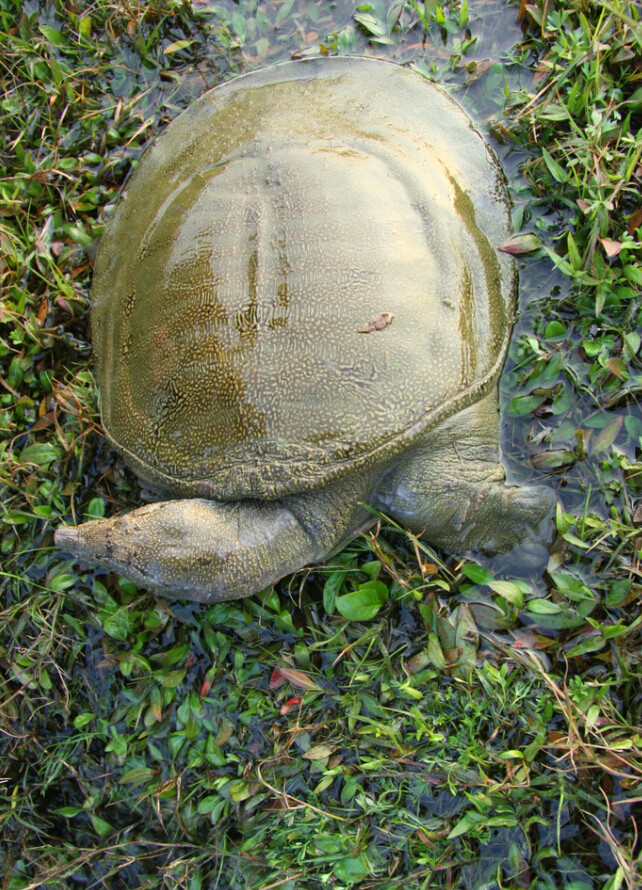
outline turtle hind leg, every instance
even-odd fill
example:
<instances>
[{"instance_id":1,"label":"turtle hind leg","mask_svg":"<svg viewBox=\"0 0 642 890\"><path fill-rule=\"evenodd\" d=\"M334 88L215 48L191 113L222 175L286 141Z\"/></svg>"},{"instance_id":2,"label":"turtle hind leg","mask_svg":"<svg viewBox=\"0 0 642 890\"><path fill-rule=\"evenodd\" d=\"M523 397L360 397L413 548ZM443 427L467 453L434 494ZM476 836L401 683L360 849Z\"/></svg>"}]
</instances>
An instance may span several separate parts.
<instances>
[{"instance_id":1,"label":"turtle hind leg","mask_svg":"<svg viewBox=\"0 0 642 890\"><path fill-rule=\"evenodd\" d=\"M240 598L256 592L310 563L322 560L357 534L366 516L358 502L364 497L360 485L341 480L320 490L295 495L275 501L240 501L228 503L202 499L179 499L150 504L118 517L90 522L77 527L63 527L56 530L55 541L59 546L87 562L104 566L161 595L206 602Z\"/></svg>"},{"instance_id":2,"label":"turtle hind leg","mask_svg":"<svg viewBox=\"0 0 642 890\"><path fill-rule=\"evenodd\" d=\"M550 519L556 502L555 493L544 485L517 486L507 485L499 453L499 428L496 397L494 393L439 425L415 446L414 450L388 473L380 485L374 502L377 507L417 533L424 533L426 542L450 551L481 551L487 553L507 553L525 544L537 549L537 561L544 557L542 544L552 535Z\"/></svg>"}]
</instances>

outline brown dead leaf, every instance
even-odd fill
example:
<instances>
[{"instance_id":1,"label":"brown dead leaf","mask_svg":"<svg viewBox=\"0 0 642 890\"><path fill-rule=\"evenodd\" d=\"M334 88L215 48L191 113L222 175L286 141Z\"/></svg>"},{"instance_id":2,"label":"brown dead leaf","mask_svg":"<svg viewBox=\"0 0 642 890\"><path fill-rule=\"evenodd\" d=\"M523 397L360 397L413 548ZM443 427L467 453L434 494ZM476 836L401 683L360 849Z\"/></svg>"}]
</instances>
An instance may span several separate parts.
<instances>
[{"instance_id":1,"label":"brown dead leaf","mask_svg":"<svg viewBox=\"0 0 642 890\"><path fill-rule=\"evenodd\" d=\"M324 744L319 744L309 749L307 752L303 753L302 758L311 761L323 760L331 755L335 751L335 747Z\"/></svg>"},{"instance_id":2,"label":"brown dead leaf","mask_svg":"<svg viewBox=\"0 0 642 890\"><path fill-rule=\"evenodd\" d=\"M542 59L539 63L535 70L533 79L534 83L538 83L546 79L550 75L551 71L551 64L546 59ZM528 9L528 5L526 8Z\"/></svg>"},{"instance_id":3,"label":"brown dead leaf","mask_svg":"<svg viewBox=\"0 0 642 890\"><path fill-rule=\"evenodd\" d=\"M608 358L605 363L608 369L614 376L623 381L628 378L628 374L625 362L619 358Z\"/></svg>"},{"instance_id":4,"label":"brown dead leaf","mask_svg":"<svg viewBox=\"0 0 642 890\"><path fill-rule=\"evenodd\" d=\"M410 657L406 662L406 670L411 674L416 673L426 668L431 664L431 660L427 652L428 651L422 651Z\"/></svg>"},{"instance_id":5,"label":"brown dead leaf","mask_svg":"<svg viewBox=\"0 0 642 890\"><path fill-rule=\"evenodd\" d=\"M642 224L642 207L640 207L629 217L627 230L629 235L633 235L637 228L639 228Z\"/></svg>"},{"instance_id":6,"label":"brown dead leaf","mask_svg":"<svg viewBox=\"0 0 642 890\"><path fill-rule=\"evenodd\" d=\"M474 61L467 65L467 74L466 83L470 84L474 82L482 76L487 71L495 65L497 61L490 59L486 59L488 60Z\"/></svg>"},{"instance_id":7,"label":"brown dead leaf","mask_svg":"<svg viewBox=\"0 0 642 890\"><path fill-rule=\"evenodd\" d=\"M45 429L52 425L54 421L54 411L48 411L50 412L43 413L36 421L31 428L32 433L42 429Z\"/></svg>"},{"instance_id":8,"label":"brown dead leaf","mask_svg":"<svg viewBox=\"0 0 642 890\"><path fill-rule=\"evenodd\" d=\"M592 455L608 452L615 441L620 432L624 422L624 417L619 415L612 418L609 422L598 434L595 438L592 438L590 445L590 451ZM614 363L618 363L625 368L624 363L621 359L608 359L606 363L609 366ZM615 376L619 376L615 371L609 368ZM620 370L619 365L617 370Z\"/></svg>"},{"instance_id":9,"label":"brown dead leaf","mask_svg":"<svg viewBox=\"0 0 642 890\"><path fill-rule=\"evenodd\" d=\"M437 575L439 573L439 569L434 563L428 562L430 563L421 563L420 568L423 574L433 575Z\"/></svg>"},{"instance_id":10,"label":"brown dead leaf","mask_svg":"<svg viewBox=\"0 0 642 890\"><path fill-rule=\"evenodd\" d=\"M358 329L358 333L370 333L376 331L382 330L391 324L394 319L394 315L389 312L382 312Z\"/></svg>"},{"instance_id":11,"label":"brown dead leaf","mask_svg":"<svg viewBox=\"0 0 642 890\"><path fill-rule=\"evenodd\" d=\"M600 238L599 240L603 247L608 257L611 258L617 256L622 248L621 242L616 241L604 238Z\"/></svg>"}]
</instances>

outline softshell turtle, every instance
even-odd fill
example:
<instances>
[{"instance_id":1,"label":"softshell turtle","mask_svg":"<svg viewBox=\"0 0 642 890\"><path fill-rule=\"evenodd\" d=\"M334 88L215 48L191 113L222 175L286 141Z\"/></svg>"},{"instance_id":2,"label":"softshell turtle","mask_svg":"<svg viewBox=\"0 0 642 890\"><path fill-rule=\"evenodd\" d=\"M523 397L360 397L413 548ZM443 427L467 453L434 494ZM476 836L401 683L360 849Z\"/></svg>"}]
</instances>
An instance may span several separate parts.
<instances>
[{"instance_id":1,"label":"softshell turtle","mask_svg":"<svg viewBox=\"0 0 642 890\"><path fill-rule=\"evenodd\" d=\"M417 73L383 61L339 58L282 64L240 77L206 93L171 123L141 161L105 231L97 258L92 295L92 327L102 417L107 437L158 500L123 516L57 530L56 543L87 561L104 565L161 594L206 601L243 597L312 562L326 560L374 521L372 507L384 511L438 547L502 552L536 536L555 499L546 487L507 486L500 461L497 386L510 332L516 283L513 260L497 250L509 235L509 207L501 170L485 142L456 103Z\"/></svg>"}]
</instances>

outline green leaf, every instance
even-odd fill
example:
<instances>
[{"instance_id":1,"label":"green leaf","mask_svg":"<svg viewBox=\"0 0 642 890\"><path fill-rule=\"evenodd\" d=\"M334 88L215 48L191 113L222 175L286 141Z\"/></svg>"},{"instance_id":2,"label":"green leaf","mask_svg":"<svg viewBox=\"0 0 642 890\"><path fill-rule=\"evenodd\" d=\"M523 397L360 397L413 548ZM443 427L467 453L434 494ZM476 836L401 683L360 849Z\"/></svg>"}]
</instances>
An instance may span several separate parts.
<instances>
[{"instance_id":1,"label":"green leaf","mask_svg":"<svg viewBox=\"0 0 642 890\"><path fill-rule=\"evenodd\" d=\"M96 833L102 837L111 834L114 830L112 825L108 822L95 814L91 814L90 818Z\"/></svg>"},{"instance_id":2,"label":"green leaf","mask_svg":"<svg viewBox=\"0 0 642 890\"><path fill-rule=\"evenodd\" d=\"M606 639L600 634L584 640L573 647L565 653L567 658L570 658L584 655L588 653L599 651L606 645Z\"/></svg>"},{"instance_id":3,"label":"green leaf","mask_svg":"<svg viewBox=\"0 0 642 890\"><path fill-rule=\"evenodd\" d=\"M599 454L604 452L608 452L618 436L624 422L624 418L620 415L611 419L600 432L596 438L591 441L591 454Z\"/></svg>"},{"instance_id":4,"label":"green leaf","mask_svg":"<svg viewBox=\"0 0 642 890\"><path fill-rule=\"evenodd\" d=\"M562 536L564 540L573 545L585 550L589 549L590 544L581 540L581 539L569 532L565 532Z\"/></svg>"},{"instance_id":5,"label":"green leaf","mask_svg":"<svg viewBox=\"0 0 642 890\"><path fill-rule=\"evenodd\" d=\"M555 320L548 323L545 329L544 335L546 339L551 339L566 335L566 327L560 322Z\"/></svg>"},{"instance_id":6,"label":"green leaf","mask_svg":"<svg viewBox=\"0 0 642 890\"><path fill-rule=\"evenodd\" d=\"M157 771L145 766L136 766L126 771L121 777L120 782L136 787L145 783L154 777Z\"/></svg>"},{"instance_id":7,"label":"green leaf","mask_svg":"<svg viewBox=\"0 0 642 890\"><path fill-rule=\"evenodd\" d=\"M555 468L572 465L577 461L577 453L563 449L554 449L537 453L532 456L531 461L532 465L539 468Z\"/></svg>"},{"instance_id":8,"label":"green leaf","mask_svg":"<svg viewBox=\"0 0 642 890\"><path fill-rule=\"evenodd\" d=\"M346 573L342 570L337 570L332 572L325 582L323 592L323 603L326 613L330 615L334 614L336 606L336 598L345 578Z\"/></svg>"},{"instance_id":9,"label":"green leaf","mask_svg":"<svg viewBox=\"0 0 642 890\"><path fill-rule=\"evenodd\" d=\"M355 14L353 17L356 22L368 33L376 37L385 37L386 33L386 27L380 22L370 13L366 13L364 14Z\"/></svg>"},{"instance_id":10,"label":"green leaf","mask_svg":"<svg viewBox=\"0 0 642 890\"><path fill-rule=\"evenodd\" d=\"M232 16L232 28L236 36L241 43L245 42L247 28L247 24L243 15L237 11Z\"/></svg>"},{"instance_id":11,"label":"green leaf","mask_svg":"<svg viewBox=\"0 0 642 890\"><path fill-rule=\"evenodd\" d=\"M284 20L288 17L292 9L294 4L294 0L285 0L285 1L278 11L275 22L277 28L281 25Z\"/></svg>"},{"instance_id":12,"label":"green leaf","mask_svg":"<svg viewBox=\"0 0 642 890\"><path fill-rule=\"evenodd\" d=\"M568 172L564 170L558 162L557 163L545 149L542 149L542 155L547 168L554 179L560 183L564 183L568 180L569 176Z\"/></svg>"},{"instance_id":13,"label":"green leaf","mask_svg":"<svg viewBox=\"0 0 642 890\"><path fill-rule=\"evenodd\" d=\"M623 339L629 359L636 355L640 347L641 341L640 334L636 331L631 331L623 333Z\"/></svg>"},{"instance_id":14,"label":"green leaf","mask_svg":"<svg viewBox=\"0 0 642 890\"><path fill-rule=\"evenodd\" d=\"M20 453L20 461L23 463L30 463L40 467L47 467L60 456L60 449L51 443L42 442L44 443L36 443L26 446Z\"/></svg>"},{"instance_id":15,"label":"green leaf","mask_svg":"<svg viewBox=\"0 0 642 890\"><path fill-rule=\"evenodd\" d=\"M105 500L101 497L93 497L87 506L86 515L88 519L97 519L104 518L105 512Z\"/></svg>"},{"instance_id":16,"label":"green leaf","mask_svg":"<svg viewBox=\"0 0 642 890\"><path fill-rule=\"evenodd\" d=\"M235 602L218 602L207 611L207 620L212 625L219 624L238 629L246 626L247 622L241 606Z\"/></svg>"},{"instance_id":17,"label":"green leaf","mask_svg":"<svg viewBox=\"0 0 642 890\"><path fill-rule=\"evenodd\" d=\"M76 576L68 573L61 573L52 578L49 582L49 586L53 591L62 592L72 587L77 583L78 579Z\"/></svg>"},{"instance_id":18,"label":"green leaf","mask_svg":"<svg viewBox=\"0 0 642 890\"><path fill-rule=\"evenodd\" d=\"M538 598L529 601L526 606L527 610L535 614L548 615L559 614L562 610L561 606L549 600Z\"/></svg>"},{"instance_id":19,"label":"green leaf","mask_svg":"<svg viewBox=\"0 0 642 890\"><path fill-rule=\"evenodd\" d=\"M579 578L568 572L558 571L551 573L551 577L557 589L567 597L572 600L577 602L588 601L596 601L598 596L591 590Z\"/></svg>"},{"instance_id":20,"label":"green leaf","mask_svg":"<svg viewBox=\"0 0 642 890\"><path fill-rule=\"evenodd\" d=\"M489 587L496 593L508 602L521 608L524 600L523 592L517 583L503 580L497 580L489 583Z\"/></svg>"},{"instance_id":21,"label":"green leaf","mask_svg":"<svg viewBox=\"0 0 642 890\"><path fill-rule=\"evenodd\" d=\"M182 39L174 42L169 45L163 50L163 54L168 55L172 54L188 47L195 42L193 39Z\"/></svg>"},{"instance_id":22,"label":"green leaf","mask_svg":"<svg viewBox=\"0 0 642 890\"><path fill-rule=\"evenodd\" d=\"M229 789L230 796L232 800L238 803L248 799L252 794L252 790L247 782L240 780L230 784Z\"/></svg>"},{"instance_id":23,"label":"green leaf","mask_svg":"<svg viewBox=\"0 0 642 890\"><path fill-rule=\"evenodd\" d=\"M443 652L439 638L436 634L431 632L429 636L427 651L428 656L435 667L441 670L445 669L447 665Z\"/></svg>"},{"instance_id":24,"label":"green leaf","mask_svg":"<svg viewBox=\"0 0 642 890\"><path fill-rule=\"evenodd\" d=\"M32 521L33 516L25 511L17 510L8 510L2 518L3 522L9 525L21 525Z\"/></svg>"},{"instance_id":25,"label":"green leaf","mask_svg":"<svg viewBox=\"0 0 642 890\"><path fill-rule=\"evenodd\" d=\"M164 688L176 688L181 684L187 672L186 669L178 669L165 673L161 673L158 678Z\"/></svg>"},{"instance_id":26,"label":"green leaf","mask_svg":"<svg viewBox=\"0 0 642 890\"><path fill-rule=\"evenodd\" d=\"M448 841L467 833L486 820L487 817L474 810L468 810L451 831L447 838Z\"/></svg>"},{"instance_id":27,"label":"green leaf","mask_svg":"<svg viewBox=\"0 0 642 890\"><path fill-rule=\"evenodd\" d=\"M112 638L122 642L126 641L128 636L130 627L129 616L129 611L125 608L120 608L103 620L103 630Z\"/></svg>"},{"instance_id":28,"label":"green leaf","mask_svg":"<svg viewBox=\"0 0 642 890\"><path fill-rule=\"evenodd\" d=\"M362 881L371 873L365 856L354 857L353 855L336 861L333 868L334 874L338 880L350 884Z\"/></svg>"},{"instance_id":29,"label":"green leaf","mask_svg":"<svg viewBox=\"0 0 642 890\"><path fill-rule=\"evenodd\" d=\"M634 282L634 283L642 285L642 269L636 266L632 265L628 265L623 268L623 272L626 278Z\"/></svg>"},{"instance_id":30,"label":"green leaf","mask_svg":"<svg viewBox=\"0 0 642 890\"><path fill-rule=\"evenodd\" d=\"M582 268L582 260L578 248L571 232L568 232L567 237L567 247L569 259L571 267L575 272Z\"/></svg>"},{"instance_id":31,"label":"green leaf","mask_svg":"<svg viewBox=\"0 0 642 890\"><path fill-rule=\"evenodd\" d=\"M537 396L525 395L513 398L510 403L510 412L517 416L523 416L531 413L538 409L543 403L545 400L545 396Z\"/></svg>"},{"instance_id":32,"label":"green leaf","mask_svg":"<svg viewBox=\"0 0 642 890\"><path fill-rule=\"evenodd\" d=\"M359 570L368 576L372 581L377 580L381 572L382 566L381 562L377 560L371 560L360 565Z\"/></svg>"},{"instance_id":33,"label":"green leaf","mask_svg":"<svg viewBox=\"0 0 642 890\"><path fill-rule=\"evenodd\" d=\"M83 812L83 808L76 806L64 806L53 810L54 813L69 818L73 817L78 814Z\"/></svg>"},{"instance_id":34,"label":"green leaf","mask_svg":"<svg viewBox=\"0 0 642 890\"><path fill-rule=\"evenodd\" d=\"M45 24L39 24L38 27L41 33L46 39L48 41L54 45L61 46L65 44L65 38L59 30Z\"/></svg>"},{"instance_id":35,"label":"green leaf","mask_svg":"<svg viewBox=\"0 0 642 890\"><path fill-rule=\"evenodd\" d=\"M462 573L475 584L482 584L487 585L494 580L493 574L485 568L473 563L466 563L462 568Z\"/></svg>"},{"instance_id":36,"label":"green leaf","mask_svg":"<svg viewBox=\"0 0 642 890\"><path fill-rule=\"evenodd\" d=\"M336 598L336 608L343 617L353 621L367 621L374 617L388 598L388 590L384 582L372 581L361 586L355 591Z\"/></svg>"},{"instance_id":37,"label":"green leaf","mask_svg":"<svg viewBox=\"0 0 642 890\"><path fill-rule=\"evenodd\" d=\"M65 234L69 236L76 243L83 247L87 247L91 246L94 240L93 236L85 231L80 225L66 224L62 226L62 228Z\"/></svg>"},{"instance_id":38,"label":"green leaf","mask_svg":"<svg viewBox=\"0 0 642 890\"><path fill-rule=\"evenodd\" d=\"M546 105L539 114L543 119L553 121L568 120L570 116L568 110L563 106L558 103L553 102Z\"/></svg>"}]
</instances>

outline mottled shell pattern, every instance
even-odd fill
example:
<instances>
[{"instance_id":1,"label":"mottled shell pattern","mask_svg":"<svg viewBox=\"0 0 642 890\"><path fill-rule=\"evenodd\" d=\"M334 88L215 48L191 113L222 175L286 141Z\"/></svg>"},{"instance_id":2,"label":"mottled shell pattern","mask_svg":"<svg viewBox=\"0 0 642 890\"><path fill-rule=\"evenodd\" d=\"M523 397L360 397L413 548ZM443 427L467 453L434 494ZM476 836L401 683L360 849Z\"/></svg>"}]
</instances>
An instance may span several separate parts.
<instances>
[{"instance_id":1,"label":"mottled shell pattern","mask_svg":"<svg viewBox=\"0 0 642 890\"><path fill-rule=\"evenodd\" d=\"M432 425L481 397L495 382L505 356L515 289L513 262L497 250L509 234L508 202L498 164L464 112L448 96L417 73L383 61L337 58L287 63L246 75L207 92L169 126L142 158L103 236L95 269L92 318L102 417L108 436L144 481L176 495L223 499L269 498L322 485L328 480L394 455Z\"/></svg>"}]
</instances>

